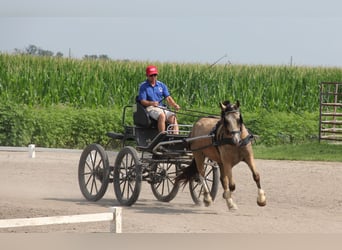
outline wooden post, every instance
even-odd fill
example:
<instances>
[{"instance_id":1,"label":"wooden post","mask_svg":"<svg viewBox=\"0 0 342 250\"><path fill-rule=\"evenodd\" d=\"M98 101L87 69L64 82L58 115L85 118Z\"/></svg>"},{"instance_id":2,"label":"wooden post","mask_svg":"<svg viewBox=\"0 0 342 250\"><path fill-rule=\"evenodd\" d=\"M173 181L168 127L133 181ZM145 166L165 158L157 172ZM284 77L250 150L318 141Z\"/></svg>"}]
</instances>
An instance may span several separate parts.
<instances>
[{"instance_id":1,"label":"wooden post","mask_svg":"<svg viewBox=\"0 0 342 250\"><path fill-rule=\"evenodd\" d=\"M110 212L114 213L113 214L113 219L114 220L110 221L110 232L113 233L122 233L122 208L120 207L110 207Z\"/></svg>"}]
</instances>

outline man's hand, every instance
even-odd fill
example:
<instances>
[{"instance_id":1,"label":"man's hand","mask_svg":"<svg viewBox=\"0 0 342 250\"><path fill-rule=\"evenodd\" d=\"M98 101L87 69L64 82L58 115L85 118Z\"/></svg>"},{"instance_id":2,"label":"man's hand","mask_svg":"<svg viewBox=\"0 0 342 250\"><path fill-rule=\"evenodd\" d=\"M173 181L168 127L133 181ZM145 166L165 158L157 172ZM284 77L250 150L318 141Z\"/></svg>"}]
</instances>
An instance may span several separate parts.
<instances>
[{"instance_id":1,"label":"man's hand","mask_svg":"<svg viewBox=\"0 0 342 250\"><path fill-rule=\"evenodd\" d=\"M155 101L151 101L151 106L158 107L159 106L159 102Z\"/></svg>"}]
</instances>

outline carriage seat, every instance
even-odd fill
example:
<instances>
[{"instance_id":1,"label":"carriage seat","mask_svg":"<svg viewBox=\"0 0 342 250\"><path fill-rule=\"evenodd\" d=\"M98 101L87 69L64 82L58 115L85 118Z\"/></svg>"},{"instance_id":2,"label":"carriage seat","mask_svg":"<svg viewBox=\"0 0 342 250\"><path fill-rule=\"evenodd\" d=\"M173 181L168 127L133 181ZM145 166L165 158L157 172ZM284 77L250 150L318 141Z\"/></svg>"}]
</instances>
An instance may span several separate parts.
<instances>
[{"instance_id":1,"label":"carriage seat","mask_svg":"<svg viewBox=\"0 0 342 250\"><path fill-rule=\"evenodd\" d=\"M135 125L140 126L146 128L157 128L157 121L149 116L144 106L137 100L136 101L136 110L133 114L133 120Z\"/></svg>"}]
</instances>

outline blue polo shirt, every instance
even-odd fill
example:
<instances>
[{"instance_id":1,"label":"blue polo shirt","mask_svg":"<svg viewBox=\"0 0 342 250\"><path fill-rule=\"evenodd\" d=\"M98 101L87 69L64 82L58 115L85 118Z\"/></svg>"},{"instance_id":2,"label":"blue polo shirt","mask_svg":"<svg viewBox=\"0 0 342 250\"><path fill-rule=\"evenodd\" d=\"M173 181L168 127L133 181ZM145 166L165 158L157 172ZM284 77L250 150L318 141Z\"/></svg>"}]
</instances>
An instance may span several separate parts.
<instances>
[{"instance_id":1,"label":"blue polo shirt","mask_svg":"<svg viewBox=\"0 0 342 250\"><path fill-rule=\"evenodd\" d=\"M146 79L146 81L140 84L139 91L138 101L144 100L151 101L158 101L160 106L164 106L162 102L166 97L170 96L167 86L163 83L157 80L156 84L155 86L151 86L151 85Z\"/></svg>"}]
</instances>

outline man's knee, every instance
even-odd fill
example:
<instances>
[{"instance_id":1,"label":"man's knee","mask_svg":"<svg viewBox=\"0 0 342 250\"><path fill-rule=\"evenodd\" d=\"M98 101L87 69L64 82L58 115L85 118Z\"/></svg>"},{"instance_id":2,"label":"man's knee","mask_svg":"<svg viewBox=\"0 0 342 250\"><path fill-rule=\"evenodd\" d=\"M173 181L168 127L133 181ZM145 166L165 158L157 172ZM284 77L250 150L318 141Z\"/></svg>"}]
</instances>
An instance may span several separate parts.
<instances>
[{"instance_id":1,"label":"man's knee","mask_svg":"<svg viewBox=\"0 0 342 250\"><path fill-rule=\"evenodd\" d=\"M177 119L175 115L171 115L173 116L170 116L168 120L170 122L168 123L175 124L177 123Z\"/></svg>"},{"instance_id":2,"label":"man's knee","mask_svg":"<svg viewBox=\"0 0 342 250\"><path fill-rule=\"evenodd\" d=\"M164 113L161 113L158 118L159 121L165 121L166 119L166 117Z\"/></svg>"},{"instance_id":3,"label":"man's knee","mask_svg":"<svg viewBox=\"0 0 342 250\"><path fill-rule=\"evenodd\" d=\"M173 116L173 123L176 124L177 123L177 119L176 116Z\"/></svg>"}]
</instances>

